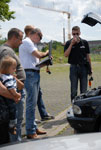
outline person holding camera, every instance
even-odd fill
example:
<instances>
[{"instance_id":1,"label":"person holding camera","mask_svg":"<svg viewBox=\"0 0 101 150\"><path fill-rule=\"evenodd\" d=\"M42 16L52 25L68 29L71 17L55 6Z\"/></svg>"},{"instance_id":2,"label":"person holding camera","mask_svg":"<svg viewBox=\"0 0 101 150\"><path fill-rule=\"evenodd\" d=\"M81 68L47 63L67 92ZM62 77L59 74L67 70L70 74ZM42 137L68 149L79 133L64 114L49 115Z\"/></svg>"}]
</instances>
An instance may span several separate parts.
<instances>
[{"instance_id":1,"label":"person holding camera","mask_svg":"<svg viewBox=\"0 0 101 150\"><path fill-rule=\"evenodd\" d=\"M19 48L19 55L21 63L25 71L26 75L25 87L27 95L26 100L26 130L27 138L29 139L33 139L38 138L38 135L46 134L46 131L43 131L39 130L35 121L35 111L38 99L39 90L40 86L40 68L35 66L37 65L35 64L39 63L39 60L44 57L48 55L49 51L47 50L46 52L42 52L38 50L37 44L41 41L42 37L42 33L40 29L36 28L32 30L31 31L28 37L25 38Z\"/></svg>"},{"instance_id":2,"label":"person holding camera","mask_svg":"<svg viewBox=\"0 0 101 150\"><path fill-rule=\"evenodd\" d=\"M71 102L75 97L76 96L77 96L78 85L78 81L80 81L80 93L83 93L87 91L88 75L88 71L87 62L89 63L91 70L91 75L92 73L91 60L90 56L90 52L89 45L87 41L81 38L80 37L80 28L78 26L74 26L72 29L72 34L73 38L71 40L67 41L64 47L64 56L67 57L68 57L68 62L70 65L70 74L69 78L70 76L71 90Z\"/></svg>"},{"instance_id":3,"label":"person holding camera","mask_svg":"<svg viewBox=\"0 0 101 150\"><path fill-rule=\"evenodd\" d=\"M39 91L38 96L37 104L40 116L42 121L50 120L55 118L55 117L49 114L46 110L46 109L42 96L42 92L41 87L39 87ZM24 29L25 35L25 37L29 37L31 31L35 29L36 28L32 25L26 25ZM40 123L41 121L37 119L35 119L36 123Z\"/></svg>"}]
</instances>

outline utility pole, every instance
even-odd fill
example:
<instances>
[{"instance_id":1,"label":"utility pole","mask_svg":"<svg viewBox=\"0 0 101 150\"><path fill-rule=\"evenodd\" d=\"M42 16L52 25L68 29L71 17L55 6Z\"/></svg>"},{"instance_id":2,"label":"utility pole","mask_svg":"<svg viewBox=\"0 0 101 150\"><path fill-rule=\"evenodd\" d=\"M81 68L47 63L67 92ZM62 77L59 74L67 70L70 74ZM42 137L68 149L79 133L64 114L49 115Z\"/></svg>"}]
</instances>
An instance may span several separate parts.
<instances>
[{"instance_id":1,"label":"utility pole","mask_svg":"<svg viewBox=\"0 0 101 150\"><path fill-rule=\"evenodd\" d=\"M2 34L0 34L0 39L2 36ZM0 24L0 29L2 29L1 26Z\"/></svg>"},{"instance_id":2,"label":"utility pole","mask_svg":"<svg viewBox=\"0 0 101 150\"><path fill-rule=\"evenodd\" d=\"M52 11L65 14L67 15L68 25L67 30L68 28L68 36L67 34L68 41L71 37L70 30L70 17L71 17L69 12L65 11L52 9L48 8L40 7L41 6L36 6L28 4L25 5L28 6L41 9L45 10Z\"/></svg>"},{"instance_id":3,"label":"utility pole","mask_svg":"<svg viewBox=\"0 0 101 150\"><path fill-rule=\"evenodd\" d=\"M65 45L65 28L63 28L63 42Z\"/></svg>"}]
</instances>

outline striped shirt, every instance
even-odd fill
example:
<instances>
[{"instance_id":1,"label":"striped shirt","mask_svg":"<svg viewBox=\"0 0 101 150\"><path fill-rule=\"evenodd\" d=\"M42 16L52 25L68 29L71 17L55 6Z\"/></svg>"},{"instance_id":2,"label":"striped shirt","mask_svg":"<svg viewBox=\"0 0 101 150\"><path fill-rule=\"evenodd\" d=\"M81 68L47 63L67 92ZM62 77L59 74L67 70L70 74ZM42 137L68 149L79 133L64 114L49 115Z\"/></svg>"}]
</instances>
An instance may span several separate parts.
<instances>
[{"instance_id":1,"label":"striped shirt","mask_svg":"<svg viewBox=\"0 0 101 150\"><path fill-rule=\"evenodd\" d=\"M15 78L11 75L9 74L0 74L0 81L3 83L4 87L5 85L8 90L11 89L15 89L16 91L17 85Z\"/></svg>"}]
</instances>

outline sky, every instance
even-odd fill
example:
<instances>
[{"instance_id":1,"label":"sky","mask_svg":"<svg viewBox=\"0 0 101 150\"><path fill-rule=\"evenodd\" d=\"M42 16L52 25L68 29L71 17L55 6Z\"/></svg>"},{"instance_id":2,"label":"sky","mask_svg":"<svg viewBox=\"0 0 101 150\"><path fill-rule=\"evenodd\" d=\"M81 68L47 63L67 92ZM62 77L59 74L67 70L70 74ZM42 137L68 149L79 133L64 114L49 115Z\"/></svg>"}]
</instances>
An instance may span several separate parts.
<instances>
[{"instance_id":1,"label":"sky","mask_svg":"<svg viewBox=\"0 0 101 150\"><path fill-rule=\"evenodd\" d=\"M86 24L82 23L81 22L82 19L87 13L92 12L98 15L99 16L101 16L101 0L84 0L86 1L80 0L11 0L11 3L10 1L9 5L11 11L15 11L15 13L14 15L16 18L9 21L1 22L0 20L0 27L1 25L0 34L2 35L2 39L3 38L7 37L7 33L11 28L15 27L21 29L23 32L26 25L33 25L38 28L40 28L43 34L43 37L42 42L48 42L51 40L53 40L63 42L63 28L65 28L65 36L66 42L68 39L68 21L67 16L66 14L50 11L44 10L37 8L27 6L26 4L29 4L33 6L37 6L45 8L58 10L65 11L69 12L71 14L70 23L70 33L72 28L72 27L76 25L80 27L81 31L81 38L85 39L89 41L94 40L101 40L101 24L99 24L99 23L92 27Z\"/></svg>"}]
</instances>

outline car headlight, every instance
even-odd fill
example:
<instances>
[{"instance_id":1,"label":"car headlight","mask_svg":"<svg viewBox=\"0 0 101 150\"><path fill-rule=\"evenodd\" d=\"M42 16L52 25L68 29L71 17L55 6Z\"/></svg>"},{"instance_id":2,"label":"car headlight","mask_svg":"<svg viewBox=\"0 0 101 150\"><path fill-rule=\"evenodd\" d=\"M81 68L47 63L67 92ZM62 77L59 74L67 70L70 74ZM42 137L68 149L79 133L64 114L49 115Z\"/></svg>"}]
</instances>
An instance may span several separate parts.
<instances>
[{"instance_id":1,"label":"car headlight","mask_svg":"<svg viewBox=\"0 0 101 150\"><path fill-rule=\"evenodd\" d=\"M73 108L74 114L81 114L82 112L79 106L75 105L73 105Z\"/></svg>"}]
</instances>

